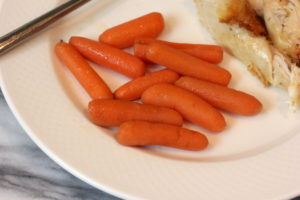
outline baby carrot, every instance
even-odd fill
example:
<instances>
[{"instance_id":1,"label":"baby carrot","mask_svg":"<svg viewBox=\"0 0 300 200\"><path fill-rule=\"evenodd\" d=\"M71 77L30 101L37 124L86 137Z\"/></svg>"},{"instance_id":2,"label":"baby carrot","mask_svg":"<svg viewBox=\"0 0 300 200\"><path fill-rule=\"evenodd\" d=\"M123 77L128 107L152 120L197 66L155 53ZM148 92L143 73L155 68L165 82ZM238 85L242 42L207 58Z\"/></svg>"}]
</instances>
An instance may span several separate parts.
<instances>
[{"instance_id":1,"label":"baby carrot","mask_svg":"<svg viewBox=\"0 0 300 200\"><path fill-rule=\"evenodd\" d=\"M181 74L209 81L223 85L228 85L231 78L231 74L225 69L213 64L209 63L197 58L187 54L179 50L169 47L165 45L155 43L148 45L146 52L146 59L166 67L180 74Z\"/></svg>"},{"instance_id":2,"label":"baby carrot","mask_svg":"<svg viewBox=\"0 0 300 200\"><path fill-rule=\"evenodd\" d=\"M196 95L186 90L170 84L161 83L153 86L147 89L142 95L141 100L146 104L168 107L173 109L179 112L185 119L190 121L211 131L215 132L219 132L225 129L226 123L224 118L221 113L209 104Z\"/></svg>"},{"instance_id":3,"label":"baby carrot","mask_svg":"<svg viewBox=\"0 0 300 200\"><path fill-rule=\"evenodd\" d=\"M109 88L99 75L98 75L88 63L79 53L74 47L69 44L62 42L60 42L56 44L55 48L55 52L56 54L72 73L76 78L92 99L112 99L113 97L112 93Z\"/></svg>"},{"instance_id":4,"label":"baby carrot","mask_svg":"<svg viewBox=\"0 0 300 200\"><path fill-rule=\"evenodd\" d=\"M120 73L129 77L134 78L141 76L145 73L145 64L138 58L128 53L116 48L110 46L106 44L81 37L71 37L70 44L74 46L80 53L90 60L98 64L102 65Z\"/></svg>"},{"instance_id":5,"label":"baby carrot","mask_svg":"<svg viewBox=\"0 0 300 200\"><path fill-rule=\"evenodd\" d=\"M130 121L122 124L119 129L117 137L117 141L121 144L129 146L159 145L194 151L202 150L206 148L208 144L208 140L205 135L201 133L177 126L160 123L153 123L141 121Z\"/></svg>"},{"instance_id":6,"label":"baby carrot","mask_svg":"<svg viewBox=\"0 0 300 200\"><path fill-rule=\"evenodd\" d=\"M159 122L177 125L182 125L183 120L180 114L174 110L168 108L150 105L146 105L124 100L94 100L89 103L88 108L88 115L90 120L96 124L102 126L118 126L122 123L127 121L138 120L155 122Z\"/></svg>"},{"instance_id":7,"label":"baby carrot","mask_svg":"<svg viewBox=\"0 0 300 200\"><path fill-rule=\"evenodd\" d=\"M132 100L139 99L142 94L146 89L155 84L160 83L172 83L179 79L179 75L175 72L165 69L167 70L162 70L148 74L133 80L123 85L114 92L115 97L118 99Z\"/></svg>"},{"instance_id":8,"label":"baby carrot","mask_svg":"<svg viewBox=\"0 0 300 200\"><path fill-rule=\"evenodd\" d=\"M208 62L216 64L220 63L223 59L223 48L219 46L215 45L201 44L181 43L177 43L160 40L158 40L153 38L149 38L143 37L145 38L137 38L135 41L135 45L140 44L148 45L151 44L156 43L165 45L176 49L181 50L188 54L201 59ZM144 49L136 47L135 50L135 55L141 55L145 54L137 51L141 51Z\"/></svg>"},{"instance_id":9,"label":"baby carrot","mask_svg":"<svg viewBox=\"0 0 300 200\"><path fill-rule=\"evenodd\" d=\"M137 43L135 43L133 47L134 53L134 55L140 58L145 61L149 62L149 59L148 61L146 57L146 53L148 50L148 45Z\"/></svg>"},{"instance_id":10,"label":"baby carrot","mask_svg":"<svg viewBox=\"0 0 300 200\"><path fill-rule=\"evenodd\" d=\"M118 48L125 48L133 45L135 39L139 37L157 37L162 31L164 27L164 21L163 17L160 13L156 12L153 12L132 20L111 28L102 33L99 37L99 41L103 42Z\"/></svg>"},{"instance_id":11,"label":"baby carrot","mask_svg":"<svg viewBox=\"0 0 300 200\"><path fill-rule=\"evenodd\" d=\"M216 84L201 80L189 77L182 77L176 81L175 85L188 90L196 94L215 107L237 114L249 116L257 114L261 111L262 105L255 97L240 91L236 90Z\"/></svg>"}]
</instances>

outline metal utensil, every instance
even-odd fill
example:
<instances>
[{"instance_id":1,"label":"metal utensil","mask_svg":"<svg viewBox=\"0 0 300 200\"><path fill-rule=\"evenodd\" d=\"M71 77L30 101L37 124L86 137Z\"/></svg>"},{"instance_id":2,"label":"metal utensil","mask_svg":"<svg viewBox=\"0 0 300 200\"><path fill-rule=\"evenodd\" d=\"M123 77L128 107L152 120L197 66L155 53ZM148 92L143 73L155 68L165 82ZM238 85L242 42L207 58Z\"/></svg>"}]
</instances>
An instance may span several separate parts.
<instances>
[{"instance_id":1,"label":"metal utensil","mask_svg":"<svg viewBox=\"0 0 300 200\"><path fill-rule=\"evenodd\" d=\"M2 55L7 52L14 48L27 39L31 38L33 36L37 33L43 30L50 25L67 14L86 3L90 1L91 0L70 0L65 3L55 8L35 19L23 25L9 33L1 37L0 38L0 55Z\"/></svg>"}]
</instances>

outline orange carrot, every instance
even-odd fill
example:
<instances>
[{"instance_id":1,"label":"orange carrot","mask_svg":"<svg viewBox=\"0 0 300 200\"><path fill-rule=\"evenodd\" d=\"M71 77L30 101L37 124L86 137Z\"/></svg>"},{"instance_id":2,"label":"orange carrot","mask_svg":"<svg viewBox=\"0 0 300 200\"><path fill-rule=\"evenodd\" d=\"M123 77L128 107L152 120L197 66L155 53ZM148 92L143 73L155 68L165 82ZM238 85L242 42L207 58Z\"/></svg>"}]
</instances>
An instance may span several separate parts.
<instances>
[{"instance_id":1,"label":"orange carrot","mask_svg":"<svg viewBox=\"0 0 300 200\"><path fill-rule=\"evenodd\" d=\"M209 63L197 58L187 54L179 50L169 47L165 45L155 43L148 45L146 52L146 59L166 67L178 73L189 76L217 83L223 85L227 85L231 78L231 74L225 69L213 64Z\"/></svg>"},{"instance_id":2,"label":"orange carrot","mask_svg":"<svg viewBox=\"0 0 300 200\"><path fill-rule=\"evenodd\" d=\"M145 73L145 64L141 60L134 56L128 53L116 48L110 46L106 44L81 37L71 37L70 44L74 46L80 53L90 60L98 64L102 65L120 73L129 77L134 78L141 76Z\"/></svg>"},{"instance_id":3,"label":"orange carrot","mask_svg":"<svg viewBox=\"0 0 300 200\"><path fill-rule=\"evenodd\" d=\"M219 46L215 45L201 44L181 43L177 43L160 40L159 40L152 38L137 38L135 41L135 45L140 44L148 45L151 44L156 43L166 45L173 48L184 51L186 53L195 57L199 58L203 60L211 63L218 64L223 60L223 48ZM142 51L143 49L136 47L135 48L135 55L141 55L145 54L142 52L138 52L138 50Z\"/></svg>"},{"instance_id":4,"label":"orange carrot","mask_svg":"<svg viewBox=\"0 0 300 200\"><path fill-rule=\"evenodd\" d=\"M236 90L216 84L201 80L189 77L182 77L176 81L175 85L188 90L196 94L215 107L237 114L249 116L257 114L261 111L262 105L255 97L240 91Z\"/></svg>"},{"instance_id":5,"label":"orange carrot","mask_svg":"<svg viewBox=\"0 0 300 200\"><path fill-rule=\"evenodd\" d=\"M60 42L56 44L55 49L56 54L60 59L68 68L76 78L86 91L92 99L112 99L113 97L112 93L109 88L99 75L98 75L88 63L79 53L74 47L69 44L62 42Z\"/></svg>"},{"instance_id":6,"label":"orange carrot","mask_svg":"<svg viewBox=\"0 0 300 200\"><path fill-rule=\"evenodd\" d=\"M187 129L172 125L165 124L161 123L153 123L141 121L130 121L122 124L119 129L117 137L117 141L121 144L129 146L159 145L177 148L187 150L194 150L192 151L202 150L206 148L208 144L208 140L206 136L201 133Z\"/></svg>"},{"instance_id":7,"label":"orange carrot","mask_svg":"<svg viewBox=\"0 0 300 200\"><path fill-rule=\"evenodd\" d=\"M168 107L178 111L185 119L190 121L211 131L216 132L223 131L226 125L225 120L221 113L209 104L196 95L186 90L170 84L163 83L155 85L149 88L143 93L141 98L144 103L154 105Z\"/></svg>"},{"instance_id":8,"label":"orange carrot","mask_svg":"<svg viewBox=\"0 0 300 200\"><path fill-rule=\"evenodd\" d=\"M132 100L139 99L142 94L146 89L155 84L160 83L172 83L179 79L179 75L177 73L170 70L159 70L161 71L154 72L138 78L131 81L123 85L115 91L114 96L118 99Z\"/></svg>"},{"instance_id":9,"label":"orange carrot","mask_svg":"<svg viewBox=\"0 0 300 200\"><path fill-rule=\"evenodd\" d=\"M134 55L140 58L145 61L149 62L149 59L148 61L146 57L146 53L148 50L148 45L137 43L135 43L133 47L134 53Z\"/></svg>"},{"instance_id":10,"label":"orange carrot","mask_svg":"<svg viewBox=\"0 0 300 200\"><path fill-rule=\"evenodd\" d=\"M183 121L181 115L174 110L167 108L157 106L140 104L139 103L123 100L94 100L89 103L88 108L88 115L91 121L98 125L103 126L118 126L127 121L138 120L155 122L159 122L177 125L182 125Z\"/></svg>"},{"instance_id":11,"label":"orange carrot","mask_svg":"<svg viewBox=\"0 0 300 200\"><path fill-rule=\"evenodd\" d=\"M102 33L99 37L99 41L103 42L118 48L125 48L133 45L135 39L139 37L157 37L162 31L164 27L164 21L163 17L160 13L156 12L153 12L148 14L132 20L111 28Z\"/></svg>"}]
</instances>

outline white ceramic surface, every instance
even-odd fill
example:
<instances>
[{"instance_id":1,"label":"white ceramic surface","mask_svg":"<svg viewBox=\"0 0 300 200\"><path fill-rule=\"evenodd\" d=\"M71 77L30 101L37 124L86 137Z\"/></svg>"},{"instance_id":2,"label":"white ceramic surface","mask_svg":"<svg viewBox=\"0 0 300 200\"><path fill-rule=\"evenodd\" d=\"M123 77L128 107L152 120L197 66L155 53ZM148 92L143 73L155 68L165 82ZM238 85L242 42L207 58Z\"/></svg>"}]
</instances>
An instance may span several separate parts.
<instances>
[{"instance_id":1,"label":"white ceramic surface","mask_svg":"<svg viewBox=\"0 0 300 200\"><path fill-rule=\"evenodd\" d=\"M286 102L287 96L285 92L275 88L266 89L253 77L249 74L240 62L226 54L222 66L231 71L233 76L230 86L253 94L263 102L264 108L262 114L254 117L240 117L224 113L228 126L223 133L213 134L189 123L184 126L204 132L209 138L211 145L205 152L190 152L164 148L141 149L124 147L117 144L113 137L114 132L93 125L86 117L86 108L89 98L71 75L53 54L53 46L61 39L67 41L70 36L79 35L95 39L106 28L152 11L160 11L165 17L166 27L160 38L176 42L214 43L208 33L199 24L193 0L167 0L163 1L129 0L95 0L73 13L46 32L4 56L0 60L0 80L4 94L11 108L21 124L33 140L53 159L76 176L97 187L120 197L134 199L238 199L278 199L292 197L300 193L300 138L298 120L300 116L299 112L290 113ZM19 1L15 0L5 0L0 14L1 34L18 26L25 20L30 19L57 5L63 1L44 0L43 4L38 0ZM109 70L93 65L113 90L128 79ZM32 9L22 9L29 3Z\"/></svg>"}]
</instances>

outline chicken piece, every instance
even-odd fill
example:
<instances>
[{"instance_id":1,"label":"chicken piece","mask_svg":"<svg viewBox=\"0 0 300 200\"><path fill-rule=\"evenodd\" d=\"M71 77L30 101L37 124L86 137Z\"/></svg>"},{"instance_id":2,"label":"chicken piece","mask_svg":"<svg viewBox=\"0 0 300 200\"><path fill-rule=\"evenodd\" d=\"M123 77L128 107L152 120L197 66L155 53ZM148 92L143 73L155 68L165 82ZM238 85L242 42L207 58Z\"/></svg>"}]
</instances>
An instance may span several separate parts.
<instances>
[{"instance_id":1,"label":"chicken piece","mask_svg":"<svg viewBox=\"0 0 300 200\"><path fill-rule=\"evenodd\" d=\"M256 35L266 35L266 31L264 26L262 22L258 19L258 17L256 13L251 7L249 3L245 0L246 1L240 1L237 3L233 3L232 1L228 1L224 0L218 7L218 8L217 12L219 17L219 21L224 23L231 24L237 24L241 27L248 29L248 30Z\"/></svg>"},{"instance_id":2,"label":"chicken piece","mask_svg":"<svg viewBox=\"0 0 300 200\"><path fill-rule=\"evenodd\" d=\"M297 63L300 58L300 0L264 0L263 7L264 18L270 37L273 42L275 47L289 56Z\"/></svg>"},{"instance_id":3,"label":"chicken piece","mask_svg":"<svg viewBox=\"0 0 300 200\"><path fill-rule=\"evenodd\" d=\"M264 0L248 0L248 1L252 8L256 11L257 15L262 16L263 16L263 6Z\"/></svg>"},{"instance_id":4,"label":"chicken piece","mask_svg":"<svg viewBox=\"0 0 300 200\"><path fill-rule=\"evenodd\" d=\"M251 10L251 8L246 0L241 0L237 2L236 0L194 0L197 6L199 16L202 24L211 33L212 37L230 53L243 62L251 73L258 77L261 82L266 86L273 85L288 90L290 98L290 103L291 107L294 107L300 103L300 70L296 65L292 63L291 59L272 46L265 36L259 34L254 30L247 27L260 26L259 30L263 29L263 26L257 18L253 18L249 21L247 17L240 17L245 14L238 15L238 20L233 24L234 20L224 21L224 16L236 16L236 13L232 14L232 7L237 7L241 11ZM242 25L239 21L244 20L245 19ZM248 13L252 13L252 11L247 11Z\"/></svg>"}]
</instances>

